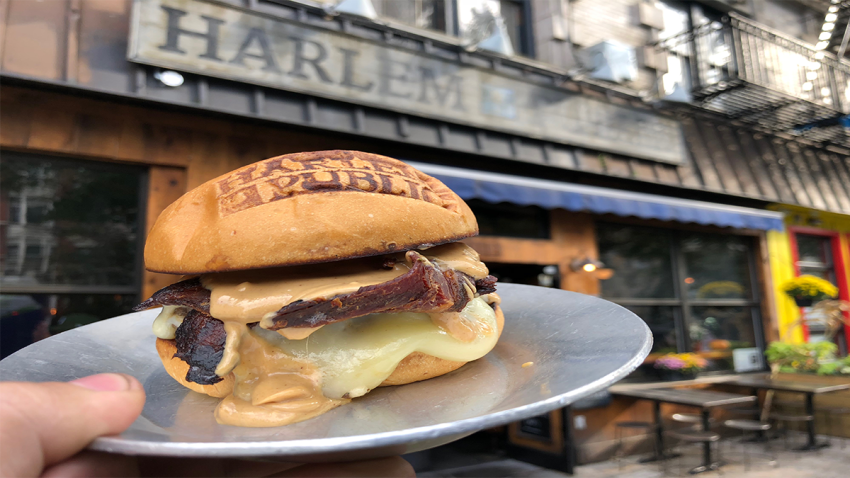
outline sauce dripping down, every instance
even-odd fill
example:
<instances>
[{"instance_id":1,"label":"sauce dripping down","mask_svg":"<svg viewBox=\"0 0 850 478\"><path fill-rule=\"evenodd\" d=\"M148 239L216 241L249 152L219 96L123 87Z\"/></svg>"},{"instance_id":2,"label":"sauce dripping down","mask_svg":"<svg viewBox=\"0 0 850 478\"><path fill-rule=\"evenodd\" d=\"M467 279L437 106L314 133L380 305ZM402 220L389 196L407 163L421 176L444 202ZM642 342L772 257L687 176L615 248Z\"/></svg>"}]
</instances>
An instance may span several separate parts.
<instances>
[{"instance_id":1,"label":"sauce dripping down","mask_svg":"<svg viewBox=\"0 0 850 478\"><path fill-rule=\"evenodd\" d=\"M234 392L221 401L214 413L219 424L250 427L282 426L315 417L351 400L347 398L330 399L323 394L322 372L316 367L322 353L309 360L296 357L299 344L305 348L300 355L309 355L311 336L322 328L286 328L274 332L263 330L267 321L282 307L296 301L330 297L354 292L364 286L383 283L404 274L410 267L402 253L391 255L396 260L391 268L381 267L383 259L369 258L306 266L202 275L200 280L211 292L210 315L223 321L227 336L223 355L215 374L222 376L232 373L235 379ZM497 324L491 319L480 318L481 305L471 303L469 309L459 312L420 314L436 330L429 339L419 338L422 352L452 360L470 361L480 357L495 345ZM474 250L462 243L453 243L420 251L423 255L443 269L453 269L477 279L486 277L489 272ZM330 396L359 396L383 381L403 358L415 350L396 350L387 363L377 368L386 372L367 371L375 375L368 386L339 385L339 378L335 376L337 393ZM163 333L172 332L182 318L181 309L162 314L157 324ZM341 351L363 339L334 339L336 332L320 334L319 343L340 340L339 344L329 347L330 352ZM384 326L377 326L377 330L399 327L400 321L410 322L405 327L423 337L431 332L416 326L409 313L404 320L394 318ZM322 365L325 375L328 367L338 373L339 360L332 360ZM475 296L474 282L467 279L464 288L471 298ZM349 324L340 323L323 326L342 330L357 321L351 318ZM481 296L487 303L498 302L498 295ZM388 344L407 336L407 332L392 340L385 338ZM369 340L382 334L368 333ZM246 324L259 322L259 326L252 328ZM487 314L492 314L490 307L484 306ZM449 335L449 343L439 337ZM347 374L355 378L357 374L351 371ZM383 332L394 336L400 332ZM395 347L382 346L386 351Z\"/></svg>"},{"instance_id":2,"label":"sauce dripping down","mask_svg":"<svg viewBox=\"0 0 850 478\"><path fill-rule=\"evenodd\" d=\"M239 341L239 363L232 369L236 379L233 392L219 403L215 411L215 418L219 424L249 427L265 427L280 426L298 422L320 415L349 401L345 399L328 399L321 393L320 374L311 364L297 360L277 349L243 325Z\"/></svg>"}]
</instances>

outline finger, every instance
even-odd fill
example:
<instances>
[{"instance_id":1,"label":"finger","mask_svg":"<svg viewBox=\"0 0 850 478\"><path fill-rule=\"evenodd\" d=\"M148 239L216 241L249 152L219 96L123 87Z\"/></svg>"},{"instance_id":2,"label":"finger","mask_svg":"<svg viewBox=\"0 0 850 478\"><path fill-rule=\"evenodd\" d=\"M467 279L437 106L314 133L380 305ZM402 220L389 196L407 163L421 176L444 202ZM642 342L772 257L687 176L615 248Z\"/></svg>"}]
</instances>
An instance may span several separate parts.
<instances>
[{"instance_id":1,"label":"finger","mask_svg":"<svg viewBox=\"0 0 850 478\"><path fill-rule=\"evenodd\" d=\"M64 461L50 467L41 474L42 478L80 478L139 477L138 465L135 457L97 452L83 451Z\"/></svg>"},{"instance_id":2,"label":"finger","mask_svg":"<svg viewBox=\"0 0 850 478\"><path fill-rule=\"evenodd\" d=\"M10 382L0 383L0 446L3 450L4 459L0 461L0 476L37 476L43 469L66 459L85 448L97 436L117 434L126 429L141 412L145 397L141 384L134 377L118 374L101 374L80 379L70 383L38 383Z\"/></svg>"},{"instance_id":3,"label":"finger","mask_svg":"<svg viewBox=\"0 0 850 478\"><path fill-rule=\"evenodd\" d=\"M226 477L230 478L249 477L264 477L302 465L297 463L266 461L258 461L231 459L220 459L153 457L139 458L139 468L141 476L162 478L173 477Z\"/></svg>"},{"instance_id":4,"label":"finger","mask_svg":"<svg viewBox=\"0 0 850 478\"><path fill-rule=\"evenodd\" d=\"M274 477L283 478L354 478L360 477L369 478L415 478L414 468L406 461L400 457L390 457L386 458L354 462L311 464L305 465L274 475Z\"/></svg>"}]
</instances>

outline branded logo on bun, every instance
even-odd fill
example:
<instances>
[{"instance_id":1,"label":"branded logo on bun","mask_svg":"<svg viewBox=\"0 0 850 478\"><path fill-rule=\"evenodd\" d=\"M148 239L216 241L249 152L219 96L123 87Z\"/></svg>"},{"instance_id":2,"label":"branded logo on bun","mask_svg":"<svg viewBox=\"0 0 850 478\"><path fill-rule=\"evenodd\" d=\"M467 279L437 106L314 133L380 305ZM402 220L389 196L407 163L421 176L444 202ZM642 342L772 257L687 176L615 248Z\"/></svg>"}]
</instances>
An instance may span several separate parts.
<instances>
[{"instance_id":1,"label":"branded logo on bun","mask_svg":"<svg viewBox=\"0 0 850 478\"><path fill-rule=\"evenodd\" d=\"M314 417L383 385L400 385L443 375L485 355L495 346L504 323L494 282L475 251L458 240L478 234L477 222L466 203L439 181L393 158L352 151L324 151L285 155L255 163L208 182L187 193L161 213L147 239L144 258L148 270L184 275L182 280L155 293L135 310L163 307L153 324L157 350L169 375L193 391L223 398L215 412L218 423L242 426L280 426Z\"/></svg>"}]
</instances>

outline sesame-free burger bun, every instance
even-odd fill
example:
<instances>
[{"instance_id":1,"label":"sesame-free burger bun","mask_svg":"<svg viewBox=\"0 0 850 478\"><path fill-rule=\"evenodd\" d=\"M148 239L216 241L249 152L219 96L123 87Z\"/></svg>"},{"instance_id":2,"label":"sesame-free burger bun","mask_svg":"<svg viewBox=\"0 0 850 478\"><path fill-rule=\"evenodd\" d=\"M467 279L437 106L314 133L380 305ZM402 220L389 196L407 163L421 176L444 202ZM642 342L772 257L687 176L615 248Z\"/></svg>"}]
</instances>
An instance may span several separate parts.
<instances>
[{"instance_id":1,"label":"sesame-free burger bun","mask_svg":"<svg viewBox=\"0 0 850 478\"><path fill-rule=\"evenodd\" d=\"M149 233L145 248L145 266L150 271L179 274L194 274L326 262L388 253L457 241L478 234L478 227L474 216L464 201L438 180L392 158L355 151L320 151L279 156L249 165L207 182L187 193L164 210Z\"/></svg>"}]
</instances>

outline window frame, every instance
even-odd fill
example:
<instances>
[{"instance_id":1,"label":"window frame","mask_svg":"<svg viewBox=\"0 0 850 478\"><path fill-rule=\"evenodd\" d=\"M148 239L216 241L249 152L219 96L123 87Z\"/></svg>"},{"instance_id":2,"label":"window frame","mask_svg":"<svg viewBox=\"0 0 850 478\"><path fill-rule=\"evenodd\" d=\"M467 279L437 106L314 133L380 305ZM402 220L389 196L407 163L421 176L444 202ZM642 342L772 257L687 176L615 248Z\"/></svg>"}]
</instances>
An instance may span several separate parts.
<instances>
[{"instance_id":1,"label":"window frame","mask_svg":"<svg viewBox=\"0 0 850 478\"><path fill-rule=\"evenodd\" d=\"M146 241L149 176L150 168L129 163L115 164L79 157L69 157L47 154L15 151L2 148L0 152L5 159L13 158L27 160L44 160L55 163L87 166L99 170L135 170L138 175L138 192L137 196L138 212L136 219L136 228L137 232L135 262L131 265L127 265L133 269L133 280L131 284L118 286L96 285L50 284L21 284L0 282L3 294L77 294L136 295L136 302L140 301L144 272L144 246ZM17 225L26 225L26 221L24 217L22 222Z\"/></svg>"},{"instance_id":2,"label":"window frame","mask_svg":"<svg viewBox=\"0 0 850 478\"><path fill-rule=\"evenodd\" d=\"M764 293L759 280L760 273L756 259L761 246L758 241L758 233L738 230L730 234L743 239L747 242L747 261L749 276L750 297L742 299L691 299L682 285L687 271L681 244L684 236L691 233L729 235L729 231L708 227L678 227L658 221L626 220L614 217L605 217L596 222L596 227L606 224L617 226L664 229L671 239L670 256L672 271L674 298L619 298L605 297L600 287L600 297L622 306L669 307L673 310L673 323L676 333L677 353L691 352L691 341L687 332L690 326L695 320L691 311L692 307L716 306L723 307L744 307L749 309L752 322L755 342L753 346L763 352L766 348L763 302ZM721 375L736 372L733 370L720 370L700 373L707 375Z\"/></svg>"},{"instance_id":3,"label":"window frame","mask_svg":"<svg viewBox=\"0 0 850 478\"><path fill-rule=\"evenodd\" d=\"M844 253L839 232L808 227L794 226L788 226L788 234L795 277L799 277L801 273L801 264L799 258L798 235L804 235L826 237L830 239L831 266L839 292L839 300L850 301L850 290L848 290L848 275L850 271L845 270L846 259ZM805 342L809 342L810 334L808 326L803 321L801 328ZM850 348L850 327L844 326L845 347ZM845 318L850 318L850 313L845 313Z\"/></svg>"},{"instance_id":4,"label":"window frame","mask_svg":"<svg viewBox=\"0 0 850 478\"><path fill-rule=\"evenodd\" d=\"M516 39L517 45L515 55L531 59L536 58L532 15L533 11L532 0L492 0L494 1L511 3L519 6L523 20L520 26L520 36ZM459 5L458 0L439 0L443 3L444 13L445 31L438 30L416 26L386 15L381 15L382 18L386 18L415 29L424 31L435 32L460 39Z\"/></svg>"},{"instance_id":5,"label":"window frame","mask_svg":"<svg viewBox=\"0 0 850 478\"><path fill-rule=\"evenodd\" d=\"M521 26L520 38L518 38L519 47L515 54L518 56L535 59L535 50L532 20L532 11L531 0L495 0L501 3L502 1L517 4L519 4L525 21ZM459 6L457 0L444 0L451 3L453 22L453 30L452 35L460 39L460 28L458 10Z\"/></svg>"}]
</instances>

